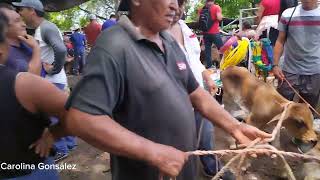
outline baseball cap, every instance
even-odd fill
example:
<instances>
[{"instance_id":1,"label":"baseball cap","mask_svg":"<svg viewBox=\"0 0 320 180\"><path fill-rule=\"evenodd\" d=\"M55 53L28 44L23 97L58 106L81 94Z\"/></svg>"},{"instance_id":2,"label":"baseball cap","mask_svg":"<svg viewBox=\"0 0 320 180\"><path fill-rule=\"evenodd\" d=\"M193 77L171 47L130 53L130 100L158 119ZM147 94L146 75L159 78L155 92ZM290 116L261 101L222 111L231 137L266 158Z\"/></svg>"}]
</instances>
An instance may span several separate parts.
<instances>
[{"instance_id":1,"label":"baseball cap","mask_svg":"<svg viewBox=\"0 0 320 180\"><path fill-rule=\"evenodd\" d=\"M20 2L12 2L13 5L17 7L27 7L32 8L39 11L44 12L44 7L41 1L39 0L23 0Z\"/></svg>"},{"instance_id":2,"label":"baseball cap","mask_svg":"<svg viewBox=\"0 0 320 180\"><path fill-rule=\"evenodd\" d=\"M97 15L91 14L90 13L89 18L90 20L94 20L97 19L96 16Z\"/></svg>"},{"instance_id":3,"label":"baseball cap","mask_svg":"<svg viewBox=\"0 0 320 180\"><path fill-rule=\"evenodd\" d=\"M118 8L118 11L129 11L129 7L130 9L129 5L130 7L129 0L121 0L120 4Z\"/></svg>"},{"instance_id":4,"label":"baseball cap","mask_svg":"<svg viewBox=\"0 0 320 180\"><path fill-rule=\"evenodd\" d=\"M71 30L75 30L73 31L80 29L81 28L80 25L76 24L71 28Z\"/></svg>"}]
</instances>

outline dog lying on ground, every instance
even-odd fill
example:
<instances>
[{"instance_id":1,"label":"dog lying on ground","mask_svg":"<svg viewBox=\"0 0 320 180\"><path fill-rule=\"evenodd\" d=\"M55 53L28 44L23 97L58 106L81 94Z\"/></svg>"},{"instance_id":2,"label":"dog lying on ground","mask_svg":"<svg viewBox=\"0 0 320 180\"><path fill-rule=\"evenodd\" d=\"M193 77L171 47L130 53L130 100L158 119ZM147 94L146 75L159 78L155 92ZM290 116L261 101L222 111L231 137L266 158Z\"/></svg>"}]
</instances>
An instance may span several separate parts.
<instances>
[{"instance_id":1,"label":"dog lying on ground","mask_svg":"<svg viewBox=\"0 0 320 180\"><path fill-rule=\"evenodd\" d=\"M261 81L249 72L246 68L233 66L228 68L221 73L221 79L223 83L224 95L223 100L226 110L228 110L228 104L236 103L241 109L246 111L249 115L249 116L245 118L245 122L254 126L262 130L266 130L267 125L274 121L279 120L285 106L290 102L282 96L270 85ZM283 125L291 136L301 141L305 145L310 145L310 147L314 147L317 142L317 136L313 128L313 116L308 106L304 104L293 102L287 106L287 111L285 115L285 119Z\"/></svg>"}]
</instances>

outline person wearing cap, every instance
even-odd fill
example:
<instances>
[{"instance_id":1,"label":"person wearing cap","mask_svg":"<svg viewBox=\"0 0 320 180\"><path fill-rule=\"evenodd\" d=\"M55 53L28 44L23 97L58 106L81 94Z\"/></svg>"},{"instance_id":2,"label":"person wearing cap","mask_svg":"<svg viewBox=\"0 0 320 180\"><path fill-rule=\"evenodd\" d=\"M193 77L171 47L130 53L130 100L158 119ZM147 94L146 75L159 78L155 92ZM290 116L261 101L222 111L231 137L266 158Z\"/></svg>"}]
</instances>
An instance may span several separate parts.
<instances>
[{"instance_id":1,"label":"person wearing cap","mask_svg":"<svg viewBox=\"0 0 320 180\"><path fill-rule=\"evenodd\" d=\"M188 156L187 152L196 150L196 131L193 108L197 109L203 116L228 132L241 143L247 144L258 137L267 138L271 136L251 126L240 123L222 108L209 93L199 86L192 72L180 47L170 34L164 31L170 27L178 7L176 0L141 0L121 1L120 11L129 10L129 16L122 15L118 23L100 35L95 45L89 54L83 77L73 91L66 105L68 112L66 117L65 126L69 132L85 140L91 144L103 150L111 153L112 180L150 180L167 179L174 176L178 180L197 180L196 160L195 156Z\"/></svg>"},{"instance_id":2,"label":"person wearing cap","mask_svg":"<svg viewBox=\"0 0 320 180\"><path fill-rule=\"evenodd\" d=\"M79 32L80 30L80 28L78 24L74 29L74 33L71 35L70 39L73 45L74 49L74 53L75 57L73 65L73 70L72 70L74 75L79 75L79 73L82 73L83 68L85 64L84 60L84 56L86 43L86 36Z\"/></svg>"},{"instance_id":3,"label":"person wearing cap","mask_svg":"<svg viewBox=\"0 0 320 180\"><path fill-rule=\"evenodd\" d=\"M99 34L101 33L102 25L97 22L97 20L96 15L92 14L89 15L90 23L83 29L86 36L88 45L91 47L93 47Z\"/></svg>"},{"instance_id":4,"label":"person wearing cap","mask_svg":"<svg viewBox=\"0 0 320 180\"><path fill-rule=\"evenodd\" d=\"M45 11L42 2L39 0L23 0L20 2L13 2L12 4L17 7L18 12L23 18L29 28L35 29L35 33L34 37L39 43L41 50L41 56L42 64L44 68L42 74L46 79L62 90L67 86L67 79L65 71L64 66L67 50L63 42L62 34L56 25L44 19ZM54 148L57 153L54 159L57 161L67 157L70 150L74 149L76 145L74 137L67 137L59 140L55 143ZM58 118L51 118L52 124L58 123Z\"/></svg>"},{"instance_id":5,"label":"person wearing cap","mask_svg":"<svg viewBox=\"0 0 320 180\"><path fill-rule=\"evenodd\" d=\"M9 20L9 29L7 33L7 36L10 46L8 59L6 63L6 66L12 69L16 70L20 72L29 72L40 76L41 69L40 48L36 40L31 36L27 35L26 26L20 15L16 12L14 8L8 4L0 3L0 10L6 15Z\"/></svg>"},{"instance_id":6,"label":"person wearing cap","mask_svg":"<svg viewBox=\"0 0 320 180\"><path fill-rule=\"evenodd\" d=\"M63 67L65 59L66 53L66 48L64 45L61 33L60 32L56 25L44 19L44 8L40 0L23 0L20 2L13 2L12 4L17 7L19 13L23 18L29 28L35 29L35 38L39 43L41 50L41 58L45 71L45 78L60 87L65 86L67 83L66 75Z\"/></svg>"}]
</instances>

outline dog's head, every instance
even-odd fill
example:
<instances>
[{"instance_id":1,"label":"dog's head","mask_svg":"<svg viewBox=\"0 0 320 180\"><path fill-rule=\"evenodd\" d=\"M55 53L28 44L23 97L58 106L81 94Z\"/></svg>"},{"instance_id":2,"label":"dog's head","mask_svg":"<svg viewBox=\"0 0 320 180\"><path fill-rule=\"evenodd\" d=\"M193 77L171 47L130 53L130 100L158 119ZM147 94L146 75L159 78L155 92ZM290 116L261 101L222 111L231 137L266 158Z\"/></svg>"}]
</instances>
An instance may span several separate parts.
<instances>
[{"instance_id":1,"label":"dog's head","mask_svg":"<svg viewBox=\"0 0 320 180\"><path fill-rule=\"evenodd\" d=\"M298 145L300 149L305 149L302 151L307 151L312 148L317 144L317 135L313 127L313 122L314 118L311 111L308 106L308 105L300 103L291 103L288 107L283 124L286 128L291 136L292 136L300 142Z\"/></svg>"}]
</instances>

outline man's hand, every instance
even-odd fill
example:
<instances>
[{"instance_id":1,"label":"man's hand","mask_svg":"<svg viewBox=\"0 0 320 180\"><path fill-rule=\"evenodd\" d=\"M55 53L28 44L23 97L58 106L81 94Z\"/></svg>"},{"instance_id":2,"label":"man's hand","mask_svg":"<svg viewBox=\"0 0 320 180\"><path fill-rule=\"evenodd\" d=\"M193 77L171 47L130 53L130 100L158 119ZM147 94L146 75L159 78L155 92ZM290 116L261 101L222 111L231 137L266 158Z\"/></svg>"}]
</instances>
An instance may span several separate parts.
<instances>
[{"instance_id":1,"label":"man's hand","mask_svg":"<svg viewBox=\"0 0 320 180\"><path fill-rule=\"evenodd\" d=\"M185 163L188 159L188 157L187 153L178 150L172 147L164 145L159 144L155 144L155 146L154 146L149 150L151 154L149 159L148 162L149 162L154 166L158 168L163 175L171 177L175 177L178 176Z\"/></svg>"},{"instance_id":2,"label":"man's hand","mask_svg":"<svg viewBox=\"0 0 320 180\"><path fill-rule=\"evenodd\" d=\"M42 135L40 139L39 139L35 142L29 146L29 149L35 148L35 153L40 155L40 157L48 157L53 144L54 144L54 138L52 134L50 132L48 128L45 128Z\"/></svg>"},{"instance_id":3,"label":"man's hand","mask_svg":"<svg viewBox=\"0 0 320 180\"><path fill-rule=\"evenodd\" d=\"M218 88L212 79L208 79L206 82L207 88L208 86L208 91L209 91L211 95L215 95L218 90Z\"/></svg>"},{"instance_id":4,"label":"man's hand","mask_svg":"<svg viewBox=\"0 0 320 180\"><path fill-rule=\"evenodd\" d=\"M281 69L279 68L281 67L275 66L274 66L272 70L272 71L276 78L277 78L282 81L285 77Z\"/></svg>"},{"instance_id":5,"label":"man's hand","mask_svg":"<svg viewBox=\"0 0 320 180\"><path fill-rule=\"evenodd\" d=\"M246 145L250 143L252 141L258 138L264 139L273 137L271 136L273 135L264 132L258 129L257 128L250 125L248 125L244 123L240 123L236 129L232 132L232 136L241 144L245 144Z\"/></svg>"},{"instance_id":6,"label":"man's hand","mask_svg":"<svg viewBox=\"0 0 320 180\"><path fill-rule=\"evenodd\" d=\"M52 71L53 67L54 66L48 63L43 63L43 66L46 72L49 73Z\"/></svg>"},{"instance_id":7,"label":"man's hand","mask_svg":"<svg viewBox=\"0 0 320 180\"><path fill-rule=\"evenodd\" d=\"M34 49L38 49L40 48L38 43L32 36L28 35L24 36L18 36L19 40L27 44L30 48Z\"/></svg>"}]
</instances>

